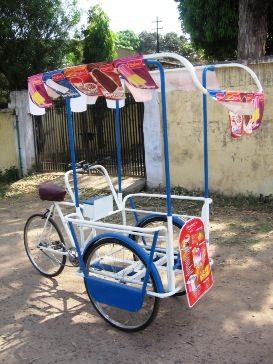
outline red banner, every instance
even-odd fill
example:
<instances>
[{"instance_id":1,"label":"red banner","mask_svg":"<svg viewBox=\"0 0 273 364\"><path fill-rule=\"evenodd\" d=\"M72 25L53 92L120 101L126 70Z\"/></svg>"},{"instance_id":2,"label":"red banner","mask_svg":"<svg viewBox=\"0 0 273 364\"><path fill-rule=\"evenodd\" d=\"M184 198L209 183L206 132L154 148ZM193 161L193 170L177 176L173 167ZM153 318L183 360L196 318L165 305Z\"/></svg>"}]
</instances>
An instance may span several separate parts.
<instances>
[{"instance_id":1,"label":"red banner","mask_svg":"<svg viewBox=\"0 0 273 364\"><path fill-rule=\"evenodd\" d=\"M191 307L213 286L213 279L205 239L204 224L200 218L193 218L184 224L180 232L179 238L180 254L184 276L185 285L189 307Z\"/></svg>"}]
</instances>

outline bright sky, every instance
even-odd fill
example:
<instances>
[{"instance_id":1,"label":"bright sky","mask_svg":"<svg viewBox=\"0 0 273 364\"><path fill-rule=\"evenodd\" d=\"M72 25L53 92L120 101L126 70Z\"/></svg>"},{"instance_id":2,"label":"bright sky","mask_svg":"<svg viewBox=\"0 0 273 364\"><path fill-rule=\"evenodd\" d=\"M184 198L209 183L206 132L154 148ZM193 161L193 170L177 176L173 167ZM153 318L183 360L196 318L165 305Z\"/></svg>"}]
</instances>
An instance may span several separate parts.
<instances>
[{"instance_id":1,"label":"bright sky","mask_svg":"<svg viewBox=\"0 0 273 364\"><path fill-rule=\"evenodd\" d=\"M156 28L156 23L152 23L156 20L157 15L162 22L158 26L164 28L159 32L162 34L169 32L175 32L180 35L182 34L180 22L178 16L177 3L173 0L138 0L134 1L130 0L78 0L79 7L83 10L82 16L83 24L86 24L86 14L89 8L94 5L99 3L110 19L110 26L113 31L127 30L128 29L133 31L137 34L144 30L151 32Z\"/></svg>"}]
</instances>

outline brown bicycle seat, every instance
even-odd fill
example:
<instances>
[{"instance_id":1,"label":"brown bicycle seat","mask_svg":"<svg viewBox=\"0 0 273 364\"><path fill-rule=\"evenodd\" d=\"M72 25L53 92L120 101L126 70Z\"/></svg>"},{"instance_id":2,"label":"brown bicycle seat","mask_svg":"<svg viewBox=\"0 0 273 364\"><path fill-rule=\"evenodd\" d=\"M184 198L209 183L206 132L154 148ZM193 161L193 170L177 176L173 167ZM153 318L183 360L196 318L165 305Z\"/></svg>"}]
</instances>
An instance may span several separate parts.
<instances>
[{"instance_id":1,"label":"brown bicycle seat","mask_svg":"<svg viewBox=\"0 0 273 364\"><path fill-rule=\"evenodd\" d=\"M44 183L39 186L39 195L42 201L43 200L60 202L64 200L66 193L66 191L62 188L52 183Z\"/></svg>"}]
</instances>

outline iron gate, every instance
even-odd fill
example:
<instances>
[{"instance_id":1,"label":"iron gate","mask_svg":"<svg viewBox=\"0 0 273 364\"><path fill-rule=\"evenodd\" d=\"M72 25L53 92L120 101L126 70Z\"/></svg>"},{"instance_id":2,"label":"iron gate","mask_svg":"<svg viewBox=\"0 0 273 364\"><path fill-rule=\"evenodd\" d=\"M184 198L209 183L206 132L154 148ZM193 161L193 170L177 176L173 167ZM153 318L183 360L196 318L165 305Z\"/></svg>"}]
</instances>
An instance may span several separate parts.
<instances>
[{"instance_id":1,"label":"iron gate","mask_svg":"<svg viewBox=\"0 0 273 364\"><path fill-rule=\"evenodd\" d=\"M105 99L101 97L97 101L95 105L88 105L87 112L77 113L73 114L74 121L75 145L77 160L84 160L91 162L105 158L110 156L111 158L103 163L110 174L116 175L116 152L115 129L115 110L107 108ZM59 171L66 171L70 162L69 149L68 134L66 122L65 105L64 100L59 100L54 103L54 107L47 110L45 115L41 116L33 116L33 121L36 155L36 166L37 170L42 172ZM143 123L144 107L143 103L136 103L131 95L128 94L125 101L125 106L121 109L121 129L122 151L123 175L145 177L145 172L144 145L143 136Z\"/></svg>"}]
</instances>

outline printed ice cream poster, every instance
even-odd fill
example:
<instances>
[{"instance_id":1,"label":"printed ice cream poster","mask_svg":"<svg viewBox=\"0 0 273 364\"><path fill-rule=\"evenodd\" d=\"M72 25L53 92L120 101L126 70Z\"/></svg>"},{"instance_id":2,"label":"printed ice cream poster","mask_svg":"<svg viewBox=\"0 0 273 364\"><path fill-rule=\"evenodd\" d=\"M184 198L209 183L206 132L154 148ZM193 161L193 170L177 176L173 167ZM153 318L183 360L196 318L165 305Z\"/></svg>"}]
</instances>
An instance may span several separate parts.
<instances>
[{"instance_id":1,"label":"printed ice cream poster","mask_svg":"<svg viewBox=\"0 0 273 364\"><path fill-rule=\"evenodd\" d=\"M224 106L229 110L229 125L230 133L233 138L239 138L246 134L251 134L255 130L259 128L262 122L263 115L264 111L264 92L249 92L227 91L217 91L217 92L210 90L210 93L213 98Z\"/></svg>"},{"instance_id":2,"label":"printed ice cream poster","mask_svg":"<svg viewBox=\"0 0 273 364\"><path fill-rule=\"evenodd\" d=\"M200 218L193 218L184 224L180 232L179 239L179 247L184 277L185 286L186 290L189 307L191 307L213 286L213 280L212 273L207 250L207 246L205 239L204 224Z\"/></svg>"},{"instance_id":3,"label":"printed ice cream poster","mask_svg":"<svg viewBox=\"0 0 273 364\"><path fill-rule=\"evenodd\" d=\"M87 97L83 101L87 103L95 103L98 96L103 96L108 100L119 100L124 102L125 94L124 81L137 102L143 102L151 99L151 91L158 88L151 76L142 56L141 55L118 59L111 62L102 62L76 66L47 72L29 77L28 80L28 85L30 101L30 107L33 106L40 108L48 108L53 106L52 100L60 97L78 99L72 101L75 106L78 101L79 106L82 102L82 96L86 96L92 98L92 102L87 102ZM80 108L80 111L85 111L86 108ZM79 112L79 107L74 108Z\"/></svg>"}]
</instances>

